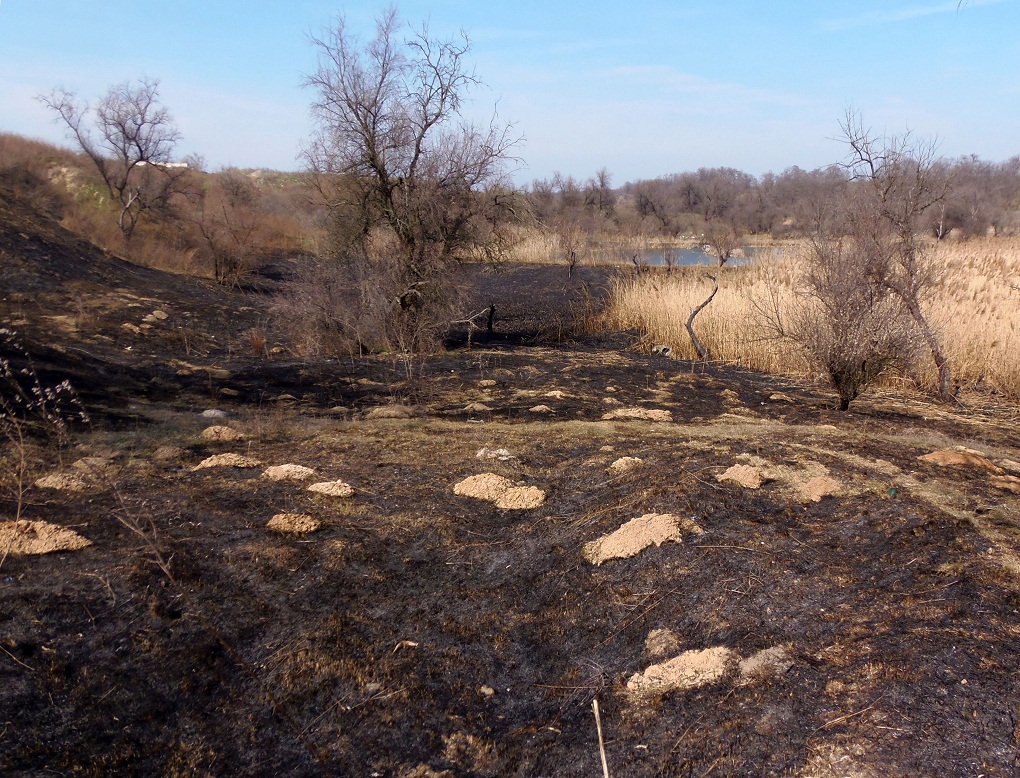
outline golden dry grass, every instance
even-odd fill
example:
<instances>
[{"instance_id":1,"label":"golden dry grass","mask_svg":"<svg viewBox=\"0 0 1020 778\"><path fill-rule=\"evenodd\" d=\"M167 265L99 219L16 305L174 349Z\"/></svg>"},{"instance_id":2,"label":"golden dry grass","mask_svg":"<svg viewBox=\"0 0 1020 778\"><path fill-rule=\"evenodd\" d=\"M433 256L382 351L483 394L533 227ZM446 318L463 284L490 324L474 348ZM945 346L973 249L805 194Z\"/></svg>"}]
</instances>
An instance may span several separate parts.
<instances>
[{"instance_id":1,"label":"golden dry grass","mask_svg":"<svg viewBox=\"0 0 1020 778\"><path fill-rule=\"evenodd\" d=\"M774 298L780 311L790 312L796 303L795 284L803 252L797 244L786 244L748 266L718 269L684 268L674 272L634 275L619 280L612 291L605 321L610 328L637 328L646 334L647 344L670 344L679 358L697 358L684 326L690 311L707 297L713 286L705 274L718 272L720 288L715 300L696 318L695 329L716 360L736 363L756 370L802 376L810 372L806 361L793 344L769 338L755 307ZM975 388L1000 393L1013 401L1020 401L1020 238L999 237L939 246L936 256L943 270L940 282L927 304L927 313L941 337L954 369L954 382L966 389ZM913 378L928 388L935 385L934 367L926 363Z\"/></svg>"}]
</instances>

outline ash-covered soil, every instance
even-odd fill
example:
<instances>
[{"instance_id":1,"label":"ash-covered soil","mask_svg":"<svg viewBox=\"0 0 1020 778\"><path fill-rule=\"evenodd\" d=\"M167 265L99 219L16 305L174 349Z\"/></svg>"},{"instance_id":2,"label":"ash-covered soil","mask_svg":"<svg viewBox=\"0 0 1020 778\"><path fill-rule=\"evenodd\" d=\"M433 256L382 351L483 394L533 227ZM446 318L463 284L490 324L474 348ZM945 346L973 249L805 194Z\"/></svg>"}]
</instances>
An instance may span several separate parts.
<instances>
[{"instance_id":1,"label":"ash-covered soil","mask_svg":"<svg viewBox=\"0 0 1020 778\"><path fill-rule=\"evenodd\" d=\"M21 520L64 526L92 543L77 550L34 555L0 552L0 772L6 775L592 776L602 772L593 700L599 704L606 757L613 776L1013 776L1019 771L1020 561L1017 554L1020 457L1015 410L989 404L949 407L878 391L839 414L826 390L729 368L678 362L639 354L634 333L556 343L574 324L541 327L545 311L582 310L606 276L567 280L565 268L518 270L532 281L516 286L509 271L477 294L508 314L490 340L425 360L388 357L310 362L246 351L246 332L264 324L265 299L123 265L51 232L6 229L0 236L1 259L19 258L19 285L6 288L0 320L17 328L46 382L70 376L94 420L62 447L30 443ZM647 540L613 537L628 555L590 562L584 549L607 535L654 524ZM486 499L455 493L455 484L484 473L502 477ZM41 273L32 256L81 262L83 278ZM537 508L499 508L510 487L543 496ZM0 521L13 519L19 503L9 487L0 501ZM925 462L919 456L964 448L971 456ZM307 487L339 481L352 488L330 494ZM223 466L197 466L221 454L235 454ZM239 435L202 432L215 424Z\"/></svg>"}]
</instances>

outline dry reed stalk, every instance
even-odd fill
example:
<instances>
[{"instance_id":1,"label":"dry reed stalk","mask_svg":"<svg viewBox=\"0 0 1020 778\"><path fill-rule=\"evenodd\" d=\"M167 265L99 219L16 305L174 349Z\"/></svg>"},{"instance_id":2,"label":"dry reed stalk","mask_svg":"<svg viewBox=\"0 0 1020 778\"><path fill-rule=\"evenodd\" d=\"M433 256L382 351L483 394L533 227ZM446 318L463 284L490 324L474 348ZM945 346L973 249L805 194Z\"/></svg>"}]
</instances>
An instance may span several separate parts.
<instances>
[{"instance_id":1,"label":"dry reed stalk","mask_svg":"<svg viewBox=\"0 0 1020 778\"><path fill-rule=\"evenodd\" d=\"M950 358L956 383L964 389L975 388L999 393L1015 402L1020 401L1020 238L991 238L938 246L937 256L942 268L942 276L926 308ZM799 376L809 375L808 365L796 346L769 336L756 309L771 299L780 313L789 313L795 305L804 304L794 285L803 261L797 246L788 244L746 266L722 268L719 277L720 290L714 301L698 316L698 333L716 359L767 372ZM679 272L633 275L619 279L612 289L604 323L611 328L638 328L646 334L649 343L670 345L681 360L698 358L683 325L691 310L703 300L711 287L703 268L682 268ZM927 390L934 387L937 376L926 360L910 378Z\"/></svg>"},{"instance_id":2,"label":"dry reed stalk","mask_svg":"<svg viewBox=\"0 0 1020 778\"><path fill-rule=\"evenodd\" d=\"M602 764L604 778L610 778L610 775L604 743L603 731L602 729L599 705L596 697L592 702L592 705L596 721L600 753Z\"/></svg>"}]
</instances>

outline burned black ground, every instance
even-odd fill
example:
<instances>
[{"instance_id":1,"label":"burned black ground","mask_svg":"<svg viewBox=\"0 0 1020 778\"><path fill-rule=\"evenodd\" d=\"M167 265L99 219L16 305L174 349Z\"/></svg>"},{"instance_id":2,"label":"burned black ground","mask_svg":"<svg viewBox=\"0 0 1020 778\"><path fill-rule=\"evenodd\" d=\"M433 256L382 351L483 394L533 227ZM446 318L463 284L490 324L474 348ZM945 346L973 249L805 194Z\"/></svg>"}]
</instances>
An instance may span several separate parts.
<instances>
[{"instance_id":1,"label":"burned black ground","mask_svg":"<svg viewBox=\"0 0 1020 778\"><path fill-rule=\"evenodd\" d=\"M604 271L567 280L565 268L474 271L478 302L501 310L492 339L425 360L386 357L325 361L259 356L246 347L246 332L265 323L266 288L254 295L134 268L75 243L51 224L3 232L1 248L23 270L6 291L2 318L18 330L46 382L70 376L95 420L64 449L35 450L34 475L63 469L85 455L109 459L110 469L83 494L32 489L23 516L73 527L95 544L82 552L5 558L0 569L0 771L12 775L318 775L323 768L293 730L298 728L334 776L591 776L602 771L591 702L599 702L613 776L1016 775L1018 768L1018 495L992 486L985 473L924 463L917 456L959 444L1004 464L1019 459L1014 411L992 406L948 408L891 393L873 393L842 414L824 389L725 367L653 359L635 349L634 333L558 342L607 278ZM743 657L772 646L787 645L793 665L780 675L743 685L735 672L710 685L635 702L626 692L626 680L652 663L644 640L661 627L676 633L682 650L726 646ZM582 557L583 544L649 512L674 513L695 520L706 532L595 567ZM261 468L192 470L207 455L235 450L270 464L298 463L354 485L355 497L336 501L260 477ZM715 477L750 456L784 469L823 467L843 488L818 502L807 501L779 477L752 491ZM513 512L452 493L454 482L488 470L547 492L538 509ZM204 441L198 411L217 406L247 438L231 444ZM265 529L270 516L283 511L314 514L324 527L311 535L288 538ZM629 407L670 410L673 422L603 421L606 411ZM506 447L515 459L482 463L474 454L482 447ZM394 404L409 408L409 418L373 418L371 409ZM640 456L643 465L621 474L607 469L618 456ZM152 562L154 547L169 560L171 579ZM574 312L548 327L546 311ZM135 331L155 309L169 315ZM15 504L8 492L0 509L11 515Z\"/></svg>"}]
</instances>

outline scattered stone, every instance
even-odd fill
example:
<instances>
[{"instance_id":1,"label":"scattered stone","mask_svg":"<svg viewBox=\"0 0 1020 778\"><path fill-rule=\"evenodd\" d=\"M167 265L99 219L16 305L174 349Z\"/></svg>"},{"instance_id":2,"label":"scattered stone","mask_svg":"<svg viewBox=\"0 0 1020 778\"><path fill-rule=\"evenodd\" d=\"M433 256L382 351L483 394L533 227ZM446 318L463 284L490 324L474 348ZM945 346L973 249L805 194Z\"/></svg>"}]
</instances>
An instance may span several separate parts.
<instances>
[{"instance_id":1,"label":"scattered stone","mask_svg":"<svg viewBox=\"0 0 1020 778\"><path fill-rule=\"evenodd\" d=\"M165 320L169 318L169 314L162 310L158 309L153 311L150 315L155 319L161 321Z\"/></svg>"},{"instance_id":2,"label":"scattered stone","mask_svg":"<svg viewBox=\"0 0 1020 778\"><path fill-rule=\"evenodd\" d=\"M633 557L651 545L659 546L668 541L682 543L681 529L686 528L699 535L704 531L691 521L672 514L661 514L649 513L633 519L625 523L614 532L585 544L583 548L583 557L597 566L609 560Z\"/></svg>"},{"instance_id":3,"label":"scattered stone","mask_svg":"<svg viewBox=\"0 0 1020 778\"><path fill-rule=\"evenodd\" d=\"M1020 493L1020 478L1012 475L1003 475L999 476L992 476L989 483L995 488L1016 493Z\"/></svg>"},{"instance_id":4,"label":"scattered stone","mask_svg":"<svg viewBox=\"0 0 1020 778\"><path fill-rule=\"evenodd\" d=\"M513 487L508 489L495 500L495 507L504 510L528 510L538 507L544 503L546 495L541 489L531 486Z\"/></svg>"},{"instance_id":5,"label":"scattered stone","mask_svg":"<svg viewBox=\"0 0 1020 778\"><path fill-rule=\"evenodd\" d=\"M598 450L601 452L612 452L615 450L613 446L609 445L604 445Z\"/></svg>"},{"instance_id":6,"label":"scattered stone","mask_svg":"<svg viewBox=\"0 0 1020 778\"><path fill-rule=\"evenodd\" d=\"M487 460L510 461L516 459L506 448L501 448L491 449L483 446L476 454L476 459L483 460Z\"/></svg>"},{"instance_id":7,"label":"scattered stone","mask_svg":"<svg viewBox=\"0 0 1020 778\"><path fill-rule=\"evenodd\" d=\"M225 419L228 415L226 412L219 409L208 409L201 412L200 417L207 419Z\"/></svg>"},{"instance_id":8,"label":"scattered stone","mask_svg":"<svg viewBox=\"0 0 1020 778\"><path fill-rule=\"evenodd\" d=\"M40 521L19 520L0 523L0 556L6 553L13 555L39 555L61 551L76 551L92 545L92 541L83 537L73 530L51 523Z\"/></svg>"},{"instance_id":9,"label":"scattered stone","mask_svg":"<svg viewBox=\"0 0 1020 778\"><path fill-rule=\"evenodd\" d=\"M479 690L480 694L485 697L491 697L495 695L495 691L492 687L487 685L483 685Z\"/></svg>"},{"instance_id":10,"label":"scattered stone","mask_svg":"<svg viewBox=\"0 0 1020 778\"><path fill-rule=\"evenodd\" d=\"M138 326L130 322L126 322L121 325L123 329L128 331L133 334L141 334L142 330Z\"/></svg>"},{"instance_id":11,"label":"scattered stone","mask_svg":"<svg viewBox=\"0 0 1020 778\"><path fill-rule=\"evenodd\" d=\"M313 476L316 472L311 468L294 464L281 464L283 465L270 466L262 473L262 477L275 481L297 481L304 480Z\"/></svg>"},{"instance_id":12,"label":"scattered stone","mask_svg":"<svg viewBox=\"0 0 1020 778\"><path fill-rule=\"evenodd\" d=\"M658 658L673 654L680 649L680 641L678 635L670 629L662 628L650 631L645 642L645 649L648 655L654 658Z\"/></svg>"},{"instance_id":13,"label":"scattered stone","mask_svg":"<svg viewBox=\"0 0 1020 778\"><path fill-rule=\"evenodd\" d=\"M35 481L34 485L39 488L57 490L57 491L80 492L87 491L88 485L82 476L77 474L55 473L40 478Z\"/></svg>"},{"instance_id":14,"label":"scattered stone","mask_svg":"<svg viewBox=\"0 0 1020 778\"><path fill-rule=\"evenodd\" d=\"M742 684L747 684L763 679L780 675L786 672L794 665L786 646L774 646L758 652L747 658L740 661L738 667Z\"/></svg>"},{"instance_id":15,"label":"scattered stone","mask_svg":"<svg viewBox=\"0 0 1020 778\"><path fill-rule=\"evenodd\" d=\"M541 414L553 413L553 409L547 405L544 404L540 404L529 408L529 411L533 413L543 413Z\"/></svg>"},{"instance_id":16,"label":"scattered stone","mask_svg":"<svg viewBox=\"0 0 1020 778\"><path fill-rule=\"evenodd\" d=\"M262 463L258 460L234 453L225 453L208 457L193 468L193 471L209 468L225 467L248 468L260 467Z\"/></svg>"},{"instance_id":17,"label":"scattered stone","mask_svg":"<svg viewBox=\"0 0 1020 778\"><path fill-rule=\"evenodd\" d=\"M764 475L760 469L751 465L736 464L717 476L718 482L732 482L749 489L758 489L764 483L765 479Z\"/></svg>"},{"instance_id":18,"label":"scattered stone","mask_svg":"<svg viewBox=\"0 0 1020 778\"><path fill-rule=\"evenodd\" d=\"M784 393L777 392L769 395L769 400L773 402L779 402L792 404L797 402L796 398Z\"/></svg>"},{"instance_id":19,"label":"scattered stone","mask_svg":"<svg viewBox=\"0 0 1020 778\"><path fill-rule=\"evenodd\" d=\"M558 399L565 399L570 395L559 389L546 392L543 396Z\"/></svg>"},{"instance_id":20,"label":"scattered stone","mask_svg":"<svg viewBox=\"0 0 1020 778\"><path fill-rule=\"evenodd\" d=\"M735 660L733 652L728 648L720 646L701 650L687 651L665 662L649 666L644 672L633 675L627 682L627 689L633 695L639 697L655 696L674 691L700 687L719 680L729 671Z\"/></svg>"},{"instance_id":21,"label":"scattered stone","mask_svg":"<svg viewBox=\"0 0 1020 778\"><path fill-rule=\"evenodd\" d=\"M229 427L220 425L214 425L203 430L201 434L201 438L208 441L217 442L233 442L244 438L243 434Z\"/></svg>"},{"instance_id":22,"label":"scattered stone","mask_svg":"<svg viewBox=\"0 0 1020 778\"><path fill-rule=\"evenodd\" d=\"M491 411L491 407L483 403L477 402L473 402L465 406L463 410L470 413L477 413Z\"/></svg>"},{"instance_id":23,"label":"scattered stone","mask_svg":"<svg viewBox=\"0 0 1020 778\"><path fill-rule=\"evenodd\" d=\"M946 467L951 466L957 466L983 470L992 474L1001 475L1004 471L980 453L972 450L950 449L943 449L918 457L920 461L931 463Z\"/></svg>"},{"instance_id":24,"label":"scattered stone","mask_svg":"<svg viewBox=\"0 0 1020 778\"><path fill-rule=\"evenodd\" d=\"M817 476L803 483L797 485L798 492L803 499L812 502L819 502L824 497L836 494L841 488L841 484L830 476L823 475Z\"/></svg>"},{"instance_id":25,"label":"scattered stone","mask_svg":"<svg viewBox=\"0 0 1020 778\"><path fill-rule=\"evenodd\" d=\"M628 408L617 408L601 416L603 420L641 420L661 422L673 422L673 417L671 411L664 409Z\"/></svg>"},{"instance_id":26,"label":"scattered stone","mask_svg":"<svg viewBox=\"0 0 1020 778\"><path fill-rule=\"evenodd\" d=\"M608 471L615 473L622 473L634 469L643 463L642 458L628 456L624 456L617 459L609 465Z\"/></svg>"},{"instance_id":27,"label":"scattered stone","mask_svg":"<svg viewBox=\"0 0 1020 778\"><path fill-rule=\"evenodd\" d=\"M482 388L487 388L492 387L497 385L497 381L490 379L483 379L478 382L478 386Z\"/></svg>"},{"instance_id":28,"label":"scattered stone","mask_svg":"<svg viewBox=\"0 0 1020 778\"><path fill-rule=\"evenodd\" d=\"M342 481L338 480L337 481L321 482L310 485L307 490L312 492L340 498L347 498L353 496L355 490L350 485Z\"/></svg>"},{"instance_id":29,"label":"scattered stone","mask_svg":"<svg viewBox=\"0 0 1020 778\"><path fill-rule=\"evenodd\" d=\"M305 534L317 531L321 525L319 521L313 517L306 514L292 513L281 513L273 516L267 524L268 528L278 532L292 534Z\"/></svg>"},{"instance_id":30,"label":"scattered stone","mask_svg":"<svg viewBox=\"0 0 1020 778\"><path fill-rule=\"evenodd\" d=\"M417 415L414 409L403 405L393 404L394 405L379 406L372 409L366 414L366 418L371 419L408 419L413 418Z\"/></svg>"},{"instance_id":31,"label":"scattered stone","mask_svg":"<svg viewBox=\"0 0 1020 778\"><path fill-rule=\"evenodd\" d=\"M495 501L509 489L513 487L513 483L507 478L491 473L486 473L472 476L461 481L454 486L454 494L461 496L465 496L488 501Z\"/></svg>"},{"instance_id":32,"label":"scattered stone","mask_svg":"<svg viewBox=\"0 0 1020 778\"><path fill-rule=\"evenodd\" d=\"M219 390L220 394L227 397L231 397L235 398L240 396L240 392L234 388L224 387Z\"/></svg>"}]
</instances>

